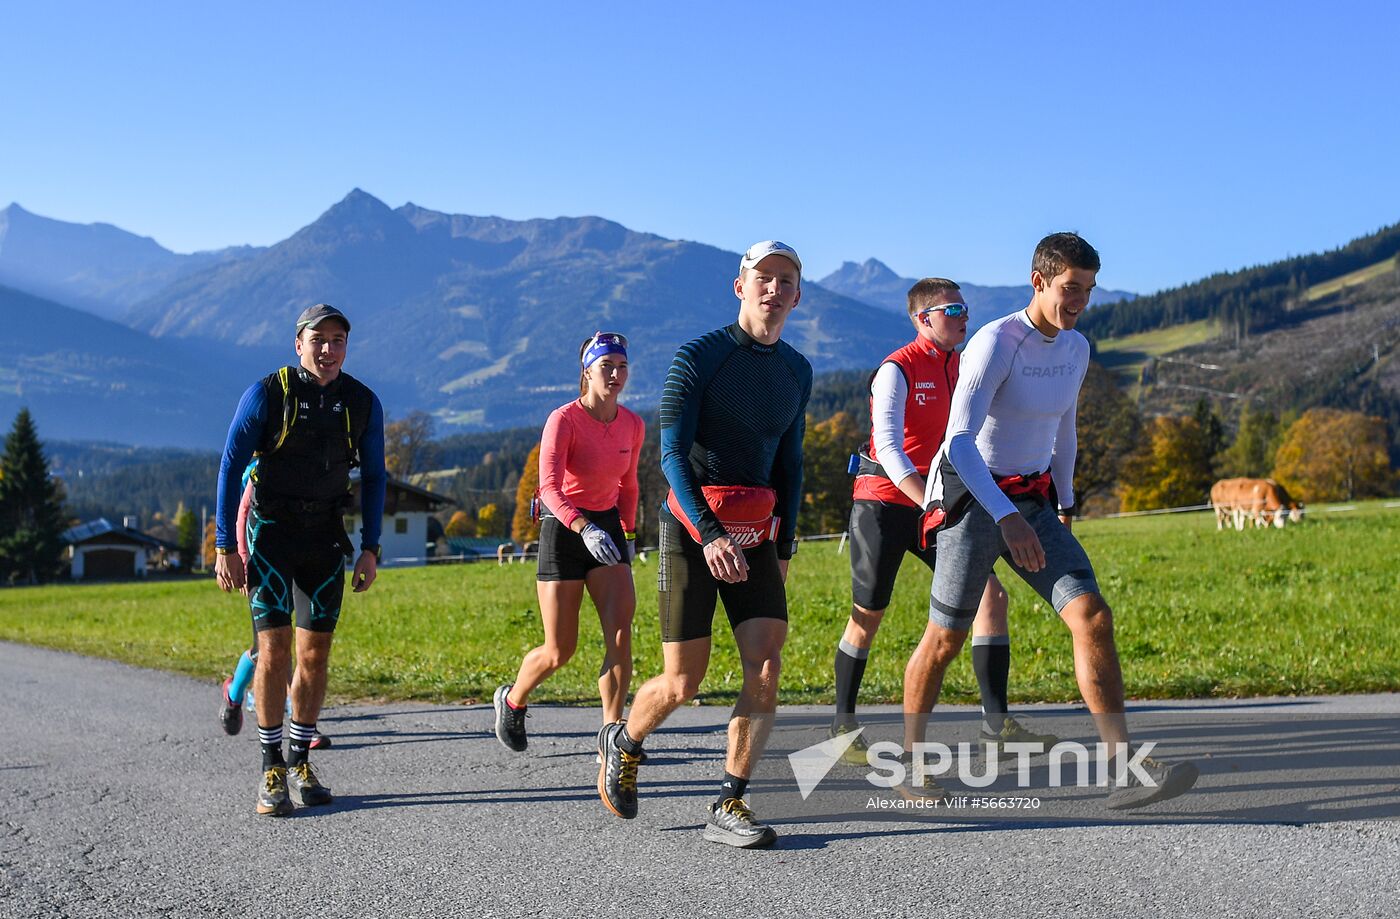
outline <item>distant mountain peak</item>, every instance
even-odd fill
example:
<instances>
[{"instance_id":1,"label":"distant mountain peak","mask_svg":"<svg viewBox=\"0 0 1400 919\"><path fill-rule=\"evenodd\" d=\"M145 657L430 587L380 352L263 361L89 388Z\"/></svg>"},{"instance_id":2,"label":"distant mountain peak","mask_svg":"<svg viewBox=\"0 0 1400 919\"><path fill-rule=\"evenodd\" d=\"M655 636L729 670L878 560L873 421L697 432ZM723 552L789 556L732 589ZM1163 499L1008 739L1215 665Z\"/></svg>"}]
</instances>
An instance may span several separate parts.
<instances>
[{"instance_id":1,"label":"distant mountain peak","mask_svg":"<svg viewBox=\"0 0 1400 919\"><path fill-rule=\"evenodd\" d=\"M839 291L851 287L865 287L895 283L901 283L901 279L895 272L882 262L872 257L860 263L849 261L843 262L838 269L818 282L822 285Z\"/></svg>"}]
</instances>

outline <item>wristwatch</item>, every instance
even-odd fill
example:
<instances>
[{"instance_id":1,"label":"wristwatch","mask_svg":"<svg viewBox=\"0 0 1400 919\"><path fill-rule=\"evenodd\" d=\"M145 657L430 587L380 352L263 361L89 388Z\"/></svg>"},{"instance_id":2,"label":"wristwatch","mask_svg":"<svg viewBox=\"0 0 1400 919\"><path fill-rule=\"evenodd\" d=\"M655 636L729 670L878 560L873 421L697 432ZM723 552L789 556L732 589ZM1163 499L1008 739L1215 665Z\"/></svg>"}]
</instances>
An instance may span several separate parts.
<instances>
[{"instance_id":1,"label":"wristwatch","mask_svg":"<svg viewBox=\"0 0 1400 919\"><path fill-rule=\"evenodd\" d=\"M382 545L374 545L372 546L362 546L362 553L370 553L374 555L376 559L376 563L382 561Z\"/></svg>"}]
</instances>

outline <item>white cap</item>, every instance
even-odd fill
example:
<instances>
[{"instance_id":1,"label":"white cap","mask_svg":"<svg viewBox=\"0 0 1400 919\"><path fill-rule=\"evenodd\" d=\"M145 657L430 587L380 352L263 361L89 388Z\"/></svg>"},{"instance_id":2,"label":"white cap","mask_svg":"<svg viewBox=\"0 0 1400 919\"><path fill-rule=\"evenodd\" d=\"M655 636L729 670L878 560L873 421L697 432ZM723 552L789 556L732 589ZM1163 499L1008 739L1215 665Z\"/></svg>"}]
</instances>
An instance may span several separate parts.
<instances>
[{"instance_id":1,"label":"white cap","mask_svg":"<svg viewBox=\"0 0 1400 919\"><path fill-rule=\"evenodd\" d=\"M754 268L760 261L771 255L780 255L791 261L797 267L800 274L802 267L801 261L797 253L791 246L776 240L767 240L753 244L743 255L740 267L741 271Z\"/></svg>"}]
</instances>

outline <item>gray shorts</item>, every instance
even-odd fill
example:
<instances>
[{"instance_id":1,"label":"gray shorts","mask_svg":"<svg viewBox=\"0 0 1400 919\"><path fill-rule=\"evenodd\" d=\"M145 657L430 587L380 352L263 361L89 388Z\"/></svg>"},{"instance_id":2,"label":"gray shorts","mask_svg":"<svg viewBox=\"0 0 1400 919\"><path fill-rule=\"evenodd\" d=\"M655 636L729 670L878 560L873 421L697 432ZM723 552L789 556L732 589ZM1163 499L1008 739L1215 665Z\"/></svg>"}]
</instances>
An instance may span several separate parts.
<instances>
[{"instance_id":1,"label":"gray shorts","mask_svg":"<svg viewBox=\"0 0 1400 919\"><path fill-rule=\"evenodd\" d=\"M1002 538L999 526L980 505L974 501L957 525L941 530L937 535L937 561L931 589L930 619L942 627L955 630L968 630L974 618L988 578L998 557L1005 559L1015 573L1059 612L1073 599L1099 590L1088 556L1070 531L1059 522L1057 515L1050 505L1021 501L1016 505L1038 536L1046 557L1046 566L1036 573L1028 572L1012 562Z\"/></svg>"}]
</instances>

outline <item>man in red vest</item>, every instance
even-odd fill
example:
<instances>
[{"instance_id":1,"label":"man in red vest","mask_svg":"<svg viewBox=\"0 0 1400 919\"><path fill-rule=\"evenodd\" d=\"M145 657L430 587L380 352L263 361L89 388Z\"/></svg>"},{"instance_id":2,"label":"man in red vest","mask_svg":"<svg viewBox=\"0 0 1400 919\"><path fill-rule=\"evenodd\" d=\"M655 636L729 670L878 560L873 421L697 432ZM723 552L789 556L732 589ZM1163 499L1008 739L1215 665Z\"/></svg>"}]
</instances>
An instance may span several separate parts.
<instances>
[{"instance_id":1,"label":"man in red vest","mask_svg":"<svg viewBox=\"0 0 1400 919\"><path fill-rule=\"evenodd\" d=\"M832 736L856 730L855 705L868 654L890 600L905 553L913 554L933 570L935 562L935 547L920 548L919 530L928 470L943 441L959 366L957 348L967 336L968 310L957 283L943 278L926 278L916 283L908 293L908 313L917 333L914 340L886 357L871 379L872 436L862 453L853 492L850 533L853 609L835 658L836 712L831 728ZM1010 652L1007 624L1007 595L994 575L988 578L973 628L973 663L980 690L984 716L983 741L1055 743L1054 736L1034 734L1006 714ZM864 766L868 747L863 737L857 737L842 756L845 761Z\"/></svg>"}]
</instances>

